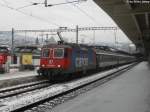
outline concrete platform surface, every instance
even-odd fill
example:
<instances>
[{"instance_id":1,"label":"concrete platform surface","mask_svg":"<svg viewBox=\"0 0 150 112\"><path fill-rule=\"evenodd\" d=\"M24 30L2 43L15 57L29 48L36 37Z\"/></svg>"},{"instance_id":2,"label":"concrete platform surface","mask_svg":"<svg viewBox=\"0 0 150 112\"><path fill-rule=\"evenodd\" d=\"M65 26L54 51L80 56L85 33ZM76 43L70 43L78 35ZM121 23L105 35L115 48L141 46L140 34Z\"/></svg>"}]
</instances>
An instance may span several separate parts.
<instances>
[{"instance_id":1,"label":"concrete platform surface","mask_svg":"<svg viewBox=\"0 0 150 112\"><path fill-rule=\"evenodd\" d=\"M17 69L11 69L9 73L0 74L0 82L2 80L11 79L24 77L35 76L39 75L37 74L36 70L32 71L20 71Z\"/></svg>"},{"instance_id":2,"label":"concrete platform surface","mask_svg":"<svg viewBox=\"0 0 150 112\"><path fill-rule=\"evenodd\" d=\"M18 69L11 69L9 73L0 74L0 88L3 88L12 86L21 84L30 82L35 81L41 80L41 78L37 77L38 75L36 71L37 70L31 71L18 71Z\"/></svg>"},{"instance_id":3,"label":"concrete platform surface","mask_svg":"<svg viewBox=\"0 0 150 112\"><path fill-rule=\"evenodd\" d=\"M141 63L134 67L130 70L110 81L98 87L91 90L86 93L82 94L75 98L67 102L62 104L55 107L52 111L57 112L150 112L150 67L149 67L147 62L141 62Z\"/></svg>"}]
</instances>

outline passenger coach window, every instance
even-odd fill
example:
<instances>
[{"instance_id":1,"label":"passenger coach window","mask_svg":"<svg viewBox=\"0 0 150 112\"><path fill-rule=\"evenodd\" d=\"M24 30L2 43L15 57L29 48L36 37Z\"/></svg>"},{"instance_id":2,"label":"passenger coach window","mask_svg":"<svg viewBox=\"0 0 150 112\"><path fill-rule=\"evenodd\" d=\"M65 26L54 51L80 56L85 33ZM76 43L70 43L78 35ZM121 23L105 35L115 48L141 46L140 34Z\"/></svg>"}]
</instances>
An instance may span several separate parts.
<instances>
[{"instance_id":1,"label":"passenger coach window","mask_svg":"<svg viewBox=\"0 0 150 112\"><path fill-rule=\"evenodd\" d=\"M42 56L43 57L49 57L50 54L50 50L48 49L43 49Z\"/></svg>"},{"instance_id":2,"label":"passenger coach window","mask_svg":"<svg viewBox=\"0 0 150 112\"><path fill-rule=\"evenodd\" d=\"M54 58L63 58L64 56L64 49L62 48L55 48L54 51Z\"/></svg>"}]
</instances>

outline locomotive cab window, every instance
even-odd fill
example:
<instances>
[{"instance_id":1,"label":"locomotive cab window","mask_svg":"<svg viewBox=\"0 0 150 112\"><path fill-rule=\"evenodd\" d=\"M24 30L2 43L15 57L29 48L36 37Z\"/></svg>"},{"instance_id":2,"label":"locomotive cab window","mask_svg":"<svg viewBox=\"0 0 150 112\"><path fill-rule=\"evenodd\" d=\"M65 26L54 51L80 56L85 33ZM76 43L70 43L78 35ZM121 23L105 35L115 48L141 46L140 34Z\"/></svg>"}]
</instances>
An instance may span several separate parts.
<instances>
[{"instance_id":1,"label":"locomotive cab window","mask_svg":"<svg viewBox=\"0 0 150 112\"><path fill-rule=\"evenodd\" d=\"M49 57L50 53L50 49L43 49L42 56L43 57Z\"/></svg>"},{"instance_id":2,"label":"locomotive cab window","mask_svg":"<svg viewBox=\"0 0 150 112\"><path fill-rule=\"evenodd\" d=\"M63 58L64 56L64 49L62 48L55 48L54 51L54 58Z\"/></svg>"}]
</instances>

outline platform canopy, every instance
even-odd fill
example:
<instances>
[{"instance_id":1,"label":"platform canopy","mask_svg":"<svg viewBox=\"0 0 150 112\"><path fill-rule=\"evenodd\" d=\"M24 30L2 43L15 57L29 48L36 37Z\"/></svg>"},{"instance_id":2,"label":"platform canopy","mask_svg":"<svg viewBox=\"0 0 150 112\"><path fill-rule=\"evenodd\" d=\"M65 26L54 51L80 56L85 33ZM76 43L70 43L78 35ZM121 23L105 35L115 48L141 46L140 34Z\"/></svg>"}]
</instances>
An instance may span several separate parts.
<instances>
[{"instance_id":1,"label":"platform canopy","mask_svg":"<svg viewBox=\"0 0 150 112\"><path fill-rule=\"evenodd\" d=\"M141 49L141 53L143 50L142 48L144 48L147 54L150 52L150 1L148 0L94 0L96 4L104 10L117 24L124 32L137 47Z\"/></svg>"}]
</instances>

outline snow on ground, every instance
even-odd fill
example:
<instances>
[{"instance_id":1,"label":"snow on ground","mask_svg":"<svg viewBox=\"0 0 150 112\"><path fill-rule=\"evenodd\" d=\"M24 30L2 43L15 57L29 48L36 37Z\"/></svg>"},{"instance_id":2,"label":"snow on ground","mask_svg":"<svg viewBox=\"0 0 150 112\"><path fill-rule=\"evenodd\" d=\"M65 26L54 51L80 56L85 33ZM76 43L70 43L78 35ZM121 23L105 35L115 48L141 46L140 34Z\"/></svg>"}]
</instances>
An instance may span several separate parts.
<instances>
[{"instance_id":1,"label":"snow on ground","mask_svg":"<svg viewBox=\"0 0 150 112\"><path fill-rule=\"evenodd\" d=\"M32 76L37 76L38 75L36 71L37 70L31 71L20 71L17 69L10 69L10 72L8 73L0 74L0 81L3 80L11 79L20 78Z\"/></svg>"}]
</instances>

